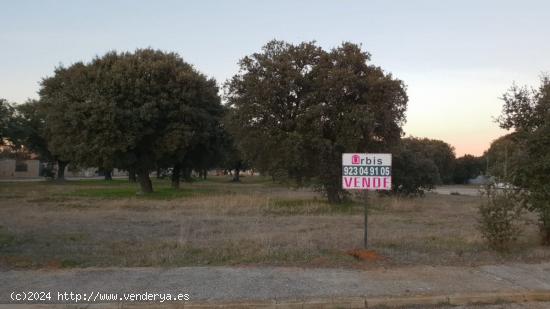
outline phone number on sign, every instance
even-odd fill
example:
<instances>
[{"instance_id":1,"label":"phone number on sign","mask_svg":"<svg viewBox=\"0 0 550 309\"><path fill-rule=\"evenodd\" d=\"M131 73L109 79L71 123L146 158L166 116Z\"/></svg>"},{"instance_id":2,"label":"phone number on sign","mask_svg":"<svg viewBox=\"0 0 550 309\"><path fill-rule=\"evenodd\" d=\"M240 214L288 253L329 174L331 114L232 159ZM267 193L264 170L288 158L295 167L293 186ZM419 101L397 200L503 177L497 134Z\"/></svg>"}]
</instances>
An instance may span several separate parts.
<instances>
[{"instance_id":1,"label":"phone number on sign","mask_svg":"<svg viewBox=\"0 0 550 309\"><path fill-rule=\"evenodd\" d=\"M343 166L343 176L391 176L391 170L390 166Z\"/></svg>"}]
</instances>

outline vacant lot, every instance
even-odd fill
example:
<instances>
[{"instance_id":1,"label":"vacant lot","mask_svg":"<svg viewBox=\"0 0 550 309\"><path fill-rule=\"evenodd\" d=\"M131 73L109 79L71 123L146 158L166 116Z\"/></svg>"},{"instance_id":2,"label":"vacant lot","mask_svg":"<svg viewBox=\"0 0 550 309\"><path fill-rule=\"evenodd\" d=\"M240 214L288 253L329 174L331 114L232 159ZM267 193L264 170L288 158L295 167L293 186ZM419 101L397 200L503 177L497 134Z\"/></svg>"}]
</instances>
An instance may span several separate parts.
<instances>
[{"instance_id":1,"label":"vacant lot","mask_svg":"<svg viewBox=\"0 0 550 309\"><path fill-rule=\"evenodd\" d=\"M291 190L259 177L246 177L241 184L230 183L227 178L212 177L208 180L185 184L180 191L170 190L168 181L160 180L155 182L156 193L150 196L136 196L136 186L123 180L105 181L71 181L61 185L47 182L27 183L0 183L0 268L127 266L256 265L279 265L315 267L350 267L365 268L398 265L473 265L511 261L534 262L550 259L550 250L540 246L535 224L531 223L511 253L500 255L488 249L476 228L476 208L481 198L473 196L429 194L421 199L401 199L371 195L372 204L369 229L371 247L376 253L371 261L357 260L345 252L362 246L363 224L362 206L358 202L336 207L326 204L321 196L310 190Z\"/></svg>"}]
</instances>

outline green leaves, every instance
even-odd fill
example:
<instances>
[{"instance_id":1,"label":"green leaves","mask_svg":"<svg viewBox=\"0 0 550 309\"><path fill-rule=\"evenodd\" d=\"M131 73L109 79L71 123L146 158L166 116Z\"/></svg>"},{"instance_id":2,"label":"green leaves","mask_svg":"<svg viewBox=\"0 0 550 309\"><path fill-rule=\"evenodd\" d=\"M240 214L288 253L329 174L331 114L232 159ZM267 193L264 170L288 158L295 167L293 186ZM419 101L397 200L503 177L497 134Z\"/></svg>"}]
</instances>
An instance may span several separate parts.
<instances>
[{"instance_id":1,"label":"green leaves","mask_svg":"<svg viewBox=\"0 0 550 309\"><path fill-rule=\"evenodd\" d=\"M550 80L549 76L543 76L538 89L527 90L527 87L520 88L514 85L503 97L504 103L502 114L498 121L501 127L508 129L514 128L515 132L492 143L489 154L493 153L497 155L497 172L501 166L505 173L497 175L514 184L529 191L528 207L538 213L545 243L550 245L550 128Z\"/></svg>"},{"instance_id":2,"label":"green leaves","mask_svg":"<svg viewBox=\"0 0 550 309\"><path fill-rule=\"evenodd\" d=\"M12 122L13 114L13 109L11 105L4 99L0 99L0 145L4 145L4 138L6 138L8 134L9 136L10 127Z\"/></svg>"},{"instance_id":3,"label":"green leaves","mask_svg":"<svg viewBox=\"0 0 550 309\"><path fill-rule=\"evenodd\" d=\"M282 180L289 178L301 183L309 179L318 179L326 191L330 188L333 201L340 201L342 196L339 178L341 153L345 151L381 151L399 140L407 101L403 83L369 63L370 55L355 44L347 43L327 52L313 42L306 42L296 45L280 41L271 41L264 46L261 52L243 58L240 62L240 73L234 76L226 85L226 94L231 116L228 128L235 136L244 155L256 167Z\"/></svg>"},{"instance_id":4,"label":"green leaves","mask_svg":"<svg viewBox=\"0 0 550 309\"><path fill-rule=\"evenodd\" d=\"M200 145L208 144L213 130L218 126L223 112L215 82L197 71L176 54L149 49L140 49L132 53L121 53L111 52L88 63L77 63L67 68L58 67L53 76L43 80L40 92L40 100L46 119L46 134L51 151L58 156L85 166L141 170L144 174L158 166L168 166L184 161L186 156Z\"/></svg>"}]
</instances>

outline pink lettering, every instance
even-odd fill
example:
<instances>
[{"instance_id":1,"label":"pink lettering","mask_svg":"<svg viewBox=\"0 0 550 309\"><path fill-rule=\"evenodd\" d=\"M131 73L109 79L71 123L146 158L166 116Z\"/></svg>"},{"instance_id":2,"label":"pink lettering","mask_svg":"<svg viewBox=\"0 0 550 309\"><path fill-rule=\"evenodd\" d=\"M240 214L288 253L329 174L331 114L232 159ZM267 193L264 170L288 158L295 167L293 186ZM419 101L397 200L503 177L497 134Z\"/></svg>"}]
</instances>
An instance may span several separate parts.
<instances>
[{"instance_id":1,"label":"pink lettering","mask_svg":"<svg viewBox=\"0 0 550 309\"><path fill-rule=\"evenodd\" d=\"M351 187L352 182L352 178L350 177L344 177L344 179L345 187L347 188Z\"/></svg>"},{"instance_id":2,"label":"pink lettering","mask_svg":"<svg viewBox=\"0 0 550 309\"><path fill-rule=\"evenodd\" d=\"M371 187L370 186L370 178L366 177L363 177L362 180L362 187L367 188Z\"/></svg>"}]
</instances>

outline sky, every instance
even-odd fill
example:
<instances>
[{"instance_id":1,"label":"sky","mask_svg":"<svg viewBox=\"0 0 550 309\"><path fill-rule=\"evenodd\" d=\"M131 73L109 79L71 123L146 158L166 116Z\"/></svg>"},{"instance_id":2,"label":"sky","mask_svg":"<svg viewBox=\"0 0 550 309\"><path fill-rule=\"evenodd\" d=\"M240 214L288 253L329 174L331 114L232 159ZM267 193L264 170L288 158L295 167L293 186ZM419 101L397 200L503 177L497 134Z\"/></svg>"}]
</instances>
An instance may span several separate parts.
<instances>
[{"instance_id":1,"label":"sky","mask_svg":"<svg viewBox=\"0 0 550 309\"><path fill-rule=\"evenodd\" d=\"M405 136L425 137L444 140L455 147L457 155L469 154L480 155L489 147L491 141L506 133L493 121L500 113L502 102L499 98L513 84L537 86L541 74L550 70L550 1L435 1L396 0L382 1L285 1L238 0L230 1L104 1L0 0L0 97L13 102L23 102L28 98L36 98L40 80L53 74L54 68L60 64L69 65L77 61L88 61L111 50L128 51L146 47L176 52L202 72L215 78L220 84L238 72L238 59L258 51L268 40L277 39L295 43L314 40L327 50L347 41L362 44L363 48L372 54L372 64L379 66L405 82L409 98Z\"/></svg>"}]
</instances>

